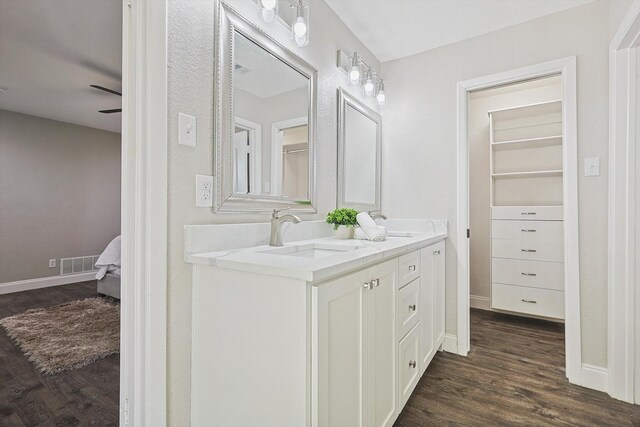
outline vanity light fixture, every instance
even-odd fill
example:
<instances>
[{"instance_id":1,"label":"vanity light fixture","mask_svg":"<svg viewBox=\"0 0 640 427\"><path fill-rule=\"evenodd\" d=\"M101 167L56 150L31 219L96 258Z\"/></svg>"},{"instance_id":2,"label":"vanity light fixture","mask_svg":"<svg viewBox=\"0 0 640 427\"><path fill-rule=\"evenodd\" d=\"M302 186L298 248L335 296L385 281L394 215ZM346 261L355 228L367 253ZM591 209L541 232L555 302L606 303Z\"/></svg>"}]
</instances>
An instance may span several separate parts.
<instances>
[{"instance_id":1,"label":"vanity light fixture","mask_svg":"<svg viewBox=\"0 0 640 427\"><path fill-rule=\"evenodd\" d=\"M385 84L381 76L377 73L375 69L367 64L357 52L350 55L341 50L337 50L337 64L338 68L344 71L347 75L350 85L355 86L360 86L365 96L369 97L374 96L376 104L380 107L384 106L386 102Z\"/></svg>"},{"instance_id":2,"label":"vanity light fixture","mask_svg":"<svg viewBox=\"0 0 640 427\"><path fill-rule=\"evenodd\" d=\"M259 16L261 20L267 23L270 23L275 21L277 17L278 13L278 0L259 0Z\"/></svg>"}]
</instances>

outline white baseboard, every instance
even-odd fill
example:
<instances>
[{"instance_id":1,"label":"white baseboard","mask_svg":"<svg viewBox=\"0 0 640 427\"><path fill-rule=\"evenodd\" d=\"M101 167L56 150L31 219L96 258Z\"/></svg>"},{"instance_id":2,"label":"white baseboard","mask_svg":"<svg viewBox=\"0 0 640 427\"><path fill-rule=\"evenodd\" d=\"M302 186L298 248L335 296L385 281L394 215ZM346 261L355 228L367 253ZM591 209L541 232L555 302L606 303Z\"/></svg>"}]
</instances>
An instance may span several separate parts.
<instances>
[{"instance_id":1,"label":"white baseboard","mask_svg":"<svg viewBox=\"0 0 640 427\"><path fill-rule=\"evenodd\" d=\"M588 388L593 389L598 391L607 392L608 380L608 370L604 368L582 363L582 386Z\"/></svg>"},{"instance_id":2,"label":"white baseboard","mask_svg":"<svg viewBox=\"0 0 640 427\"><path fill-rule=\"evenodd\" d=\"M0 295L43 288L63 285L87 281L95 280L96 271L77 274L61 275L10 282L0 283Z\"/></svg>"},{"instance_id":3,"label":"white baseboard","mask_svg":"<svg viewBox=\"0 0 640 427\"><path fill-rule=\"evenodd\" d=\"M453 353L458 354L457 336L450 334L446 334L443 341L442 346L442 350L451 353Z\"/></svg>"},{"instance_id":4,"label":"white baseboard","mask_svg":"<svg viewBox=\"0 0 640 427\"><path fill-rule=\"evenodd\" d=\"M470 307L473 308L485 310L492 311L491 305L491 301L489 297L480 296L474 295L470 295Z\"/></svg>"}]
</instances>

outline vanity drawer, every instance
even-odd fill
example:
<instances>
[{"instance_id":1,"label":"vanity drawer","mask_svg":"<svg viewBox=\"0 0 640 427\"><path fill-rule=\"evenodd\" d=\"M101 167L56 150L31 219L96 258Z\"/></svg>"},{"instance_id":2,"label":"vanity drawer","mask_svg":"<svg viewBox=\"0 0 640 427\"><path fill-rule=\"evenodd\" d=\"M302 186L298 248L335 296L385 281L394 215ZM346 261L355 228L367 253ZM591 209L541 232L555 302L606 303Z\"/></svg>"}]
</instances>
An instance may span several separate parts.
<instances>
[{"instance_id":1,"label":"vanity drawer","mask_svg":"<svg viewBox=\"0 0 640 427\"><path fill-rule=\"evenodd\" d=\"M563 220L563 206L498 206L492 208L492 219L517 220Z\"/></svg>"},{"instance_id":2,"label":"vanity drawer","mask_svg":"<svg viewBox=\"0 0 640 427\"><path fill-rule=\"evenodd\" d=\"M418 323L399 344L398 360L399 366L399 411L401 411L415 388L420 378L420 374L421 370L419 364L419 330L420 324Z\"/></svg>"},{"instance_id":3,"label":"vanity drawer","mask_svg":"<svg viewBox=\"0 0 640 427\"><path fill-rule=\"evenodd\" d=\"M564 318L564 291L542 289L522 286L492 283L492 308L495 309L522 313L560 319Z\"/></svg>"},{"instance_id":4,"label":"vanity drawer","mask_svg":"<svg viewBox=\"0 0 640 427\"><path fill-rule=\"evenodd\" d=\"M492 241L492 257L496 258L505 258L540 261L559 262L563 262L564 256L563 241L529 241L521 239L493 239Z\"/></svg>"},{"instance_id":5,"label":"vanity drawer","mask_svg":"<svg viewBox=\"0 0 640 427\"><path fill-rule=\"evenodd\" d=\"M420 276L420 251L415 251L404 255L399 258L399 286L400 288L408 284Z\"/></svg>"},{"instance_id":6,"label":"vanity drawer","mask_svg":"<svg viewBox=\"0 0 640 427\"><path fill-rule=\"evenodd\" d=\"M562 242L564 238L562 221L526 221L504 220L492 220L492 230L491 234L493 238L506 239L519 239L523 241L536 241L541 240Z\"/></svg>"},{"instance_id":7,"label":"vanity drawer","mask_svg":"<svg viewBox=\"0 0 640 427\"><path fill-rule=\"evenodd\" d=\"M400 338L404 337L417 323L420 317L420 308L419 304L420 300L420 278L417 278L408 285L400 289L397 304L397 314L398 336Z\"/></svg>"},{"instance_id":8,"label":"vanity drawer","mask_svg":"<svg viewBox=\"0 0 640 427\"><path fill-rule=\"evenodd\" d=\"M558 290L560 291L564 290L564 263L534 261L510 259L498 258L492 258L492 282L496 282L504 284L511 284L546 289Z\"/></svg>"}]
</instances>

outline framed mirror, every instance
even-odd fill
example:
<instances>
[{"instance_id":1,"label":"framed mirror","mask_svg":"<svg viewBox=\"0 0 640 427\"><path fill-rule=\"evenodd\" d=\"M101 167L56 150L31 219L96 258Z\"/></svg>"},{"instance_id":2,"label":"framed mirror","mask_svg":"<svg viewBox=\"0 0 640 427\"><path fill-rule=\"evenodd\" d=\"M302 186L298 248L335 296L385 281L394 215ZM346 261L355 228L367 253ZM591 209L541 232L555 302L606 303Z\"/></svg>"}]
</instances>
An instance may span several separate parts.
<instances>
[{"instance_id":1,"label":"framed mirror","mask_svg":"<svg viewBox=\"0 0 640 427\"><path fill-rule=\"evenodd\" d=\"M338 91L338 197L337 203L338 207L348 207L362 211L381 210L381 116L340 87Z\"/></svg>"},{"instance_id":2,"label":"framed mirror","mask_svg":"<svg viewBox=\"0 0 640 427\"><path fill-rule=\"evenodd\" d=\"M215 184L214 211L222 213L265 213L277 208L287 208L299 212L315 212L315 174L317 70L301 58L252 24L224 2L218 1L216 5L216 19L214 107L214 152Z\"/></svg>"}]
</instances>

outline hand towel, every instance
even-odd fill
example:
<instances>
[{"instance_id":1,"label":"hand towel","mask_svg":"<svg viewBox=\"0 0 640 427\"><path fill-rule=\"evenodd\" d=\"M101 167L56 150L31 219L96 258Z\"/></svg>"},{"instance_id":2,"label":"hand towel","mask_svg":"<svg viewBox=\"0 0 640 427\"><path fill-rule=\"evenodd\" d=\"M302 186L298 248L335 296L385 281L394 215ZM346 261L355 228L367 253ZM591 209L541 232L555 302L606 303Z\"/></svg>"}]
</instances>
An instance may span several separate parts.
<instances>
[{"instance_id":1,"label":"hand towel","mask_svg":"<svg viewBox=\"0 0 640 427\"><path fill-rule=\"evenodd\" d=\"M366 235L364 231L361 227L357 227L355 231L354 239L361 240L369 240L368 236ZM377 226L377 227L379 234L383 235L385 237L381 240L386 240L387 236L387 232L386 227L382 226Z\"/></svg>"},{"instance_id":2,"label":"hand towel","mask_svg":"<svg viewBox=\"0 0 640 427\"><path fill-rule=\"evenodd\" d=\"M364 212L360 212L356 217L357 221L364 233L370 241L384 241L386 238L386 230L383 226L381 231L378 226L368 213Z\"/></svg>"}]
</instances>

